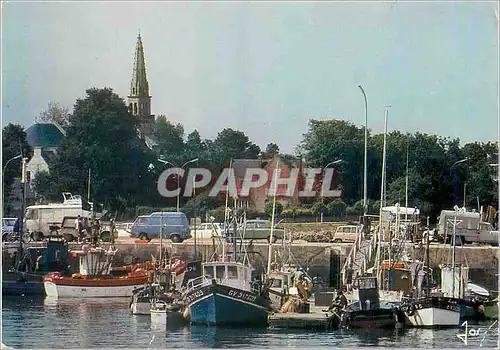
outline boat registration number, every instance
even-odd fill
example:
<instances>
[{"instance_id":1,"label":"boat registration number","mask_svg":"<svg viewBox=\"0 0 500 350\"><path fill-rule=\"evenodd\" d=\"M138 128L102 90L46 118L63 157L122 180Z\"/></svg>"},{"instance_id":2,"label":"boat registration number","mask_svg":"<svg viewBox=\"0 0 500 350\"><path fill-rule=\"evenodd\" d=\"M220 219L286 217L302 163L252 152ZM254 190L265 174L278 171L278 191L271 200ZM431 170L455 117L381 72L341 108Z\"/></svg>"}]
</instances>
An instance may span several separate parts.
<instances>
[{"instance_id":1,"label":"boat registration number","mask_svg":"<svg viewBox=\"0 0 500 350\"><path fill-rule=\"evenodd\" d=\"M256 300L256 296L254 295L249 294L233 290L230 290L228 293L229 296L232 297L246 301L253 302Z\"/></svg>"},{"instance_id":2,"label":"boat registration number","mask_svg":"<svg viewBox=\"0 0 500 350\"><path fill-rule=\"evenodd\" d=\"M194 292L193 293L186 296L186 302L189 303L190 303L195 300L202 297L204 295L203 291L199 290Z\"/></svg>"}]
</instances>

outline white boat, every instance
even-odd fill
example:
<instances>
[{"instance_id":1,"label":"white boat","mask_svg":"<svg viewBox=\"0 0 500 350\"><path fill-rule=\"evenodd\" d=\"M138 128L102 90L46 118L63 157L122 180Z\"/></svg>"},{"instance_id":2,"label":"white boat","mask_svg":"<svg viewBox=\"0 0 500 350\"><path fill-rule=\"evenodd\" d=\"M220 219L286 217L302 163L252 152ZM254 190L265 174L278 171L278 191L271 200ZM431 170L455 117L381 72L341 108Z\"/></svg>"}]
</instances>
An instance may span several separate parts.
<instances>
[{"instance_id":1,"label":"white boat","mask_svg":"<svg viewBox=\"0 0 500 350\"><path fill-rule=\"evenodd\" d=\"M415 300L403 307L406 323L411 326L416 327L457 327L460 322L460 306L457 299L453 298L439 297L429 297Z\"/></svg>"},{"instance_id":2,"label":"white boat","mask_svg":"<svg viewBox=\"0 0 500 350\"><path fill-rule=\"evenodd\" d=\"M150 304L150 310L149 310L151 317L151 323L158 324L167 324L167 305L165 302L161 301L157 301L153 304Z\"/></svg>"},{"instance_id":3,"label":"white boat","mask_svg":"<svg viewBox=\"0 0 500 350\"><path fill-rule=\"evenodd\" d=\"M110 297L131 297L136 290L142 287L147 283L148 279L147 271L143 270L137 270L123 277L115 277L111 275L111 265L112 259L117 251L110 247L108 251L100 247L92 247L84 246L82 251L73 252L80 258L79 269L80 273L74 274L70 277L61 276L60 273L53 273L44 277L44 286L47 297L56 298L87 298Z\"/></svg>"},{"instance_id":4,"label":"white boat","mask_svg":"<svg viewBox=\"0 0 500 350\"><path fill-rule=\"evenodd\" d=\"M130 310L132 314L137 315L150 315L151 303L150 291L149 288L141 288L143 289L136 290L133 295L130 304Z\"/></svg>"}]
</instances>

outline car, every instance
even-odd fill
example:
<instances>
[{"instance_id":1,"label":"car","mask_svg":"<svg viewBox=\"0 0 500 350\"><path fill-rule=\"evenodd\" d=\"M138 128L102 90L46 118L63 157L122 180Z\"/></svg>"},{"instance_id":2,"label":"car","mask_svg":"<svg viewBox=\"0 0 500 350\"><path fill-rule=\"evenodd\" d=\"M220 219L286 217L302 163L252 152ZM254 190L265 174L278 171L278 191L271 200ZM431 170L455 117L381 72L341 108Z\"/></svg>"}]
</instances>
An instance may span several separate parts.
<instances>
[{"instance_id":1,"label":"car","mask_svg":"<svg viewBox=\"0 0 500 350\"><path fill-rule=\"evenodd\" d=\"M14 232L14 227L17 220L17 218L3 218L2 221L2 236L5 241L5 239L4 238L11 233Z\"/></svg>"},{"instance_id":2,"label":"car","mask_svg":"<svg viewBox=\"0 0 500 350\"><path fill-rule=\"evenodd\" d=\"M241 232L243 239L253 239L251 240L260 239L267 239L269 243L271 240L271 222L268 220L264 220L256 219L254 220L247 220L244 225L239 228ZM275 227L273 231L273 235L272 240L273 243L279 239L283 239L284 235L284 230Z\"/></svg>"},{"instance_id":3,"label":"car","mask_svg":"<svg viewBox=\"0 0 500 350\"><path fill-rule=\"evenodd\" d=\"M203 223L197 226L196 227L196 236L194 236L198 239L210 239L215 236L220 236L223 232L223 224L221 223ZM195 231L192 228L191 232Z\"/></svg>"},{"instance_id":4,"label":"car","mask_svg":"<svg viewBox=\"0 0 500 350\"><path fill-rule=\"evenodd\" d=\"M153 238L160 238L160 230L163 238L169 238L175 243L179 243L187 239L191 238L189 223L185 214L181 212L155 212L150 215L138 216L131 227L131 237L150 241Z\"/></svg>"},{"instance_id":5,"label":"car","mask_svg":"<svg viewBox=\"0 0 500 350\"><path fill-rule=\"evenodd\" d=\"M338 226L334 235L333 240L334 243L351 243L355 242L359 234L361 234L362 226L358 225L341 225L343 226Z\"/></svg>"}]
</instances>

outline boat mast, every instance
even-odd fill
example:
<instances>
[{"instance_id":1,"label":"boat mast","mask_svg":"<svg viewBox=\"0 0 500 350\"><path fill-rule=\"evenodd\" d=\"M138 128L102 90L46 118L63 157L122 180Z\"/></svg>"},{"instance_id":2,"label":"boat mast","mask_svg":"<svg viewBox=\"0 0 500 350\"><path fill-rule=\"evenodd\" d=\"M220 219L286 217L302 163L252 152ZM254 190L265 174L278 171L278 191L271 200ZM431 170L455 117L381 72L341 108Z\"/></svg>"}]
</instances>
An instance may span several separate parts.
<instances>
[{"instance_id":1,"label":"boat mast","mask_svg":"<svg viewBox=\"0 0 500 350\"><path fill-rule=\"evenodd\" d=\"M225 235L227 236L229 222L228 224L229 213L228 209L229 195L229 179L228 177L226 189L225 205L224 226ZM222 261L225 261L225 237L223 237L222 244ZM232 169L232 164L233 160L232 157L230 161L230 165L229 169ZM233 233L236 234L236 232Z\"/></svg>"},{"instance_id":2,"label":"boat mast","mask_svg":"<svg viewBox=\"0 0 500 350\"><path fill-rule=\"evenodd\" d=\"M455 298L455 270L456 266L455 257L456 237L456 233L457 217L455 212L455 214L453 224L453 237L452 256L452 273L453 277L452 282L452 297Z\"/></svg>"},{"instance_id":3,"label":"boat mast","mask_svg":"<svg viewBox=\"0 0 500 350\"><path fill-rule=\"evenodd\" d=\"M271 223L271 228L269 242L268 258L267 271L267 275L269 275L271 271L272 250L274 229L275 222L276 200L277 189L278 189L277 181L279 169L279 157L277 161L276 160L276 165L274 181L274 193L272 210Z\"/></svg>"},{"instance_id":4,"label":"boat mast","mask_svg":"<svg viewBox=\"0 0 500 350\"><path fill-rule=\"evenodd\" d=\"M380 272L381 272L380 266L381 260L381 250L382 228L382 209L384 205L385 181L384 182L385 177L386 165L386 152L387 132L388 106L385 110L384 123L384 130L383 153L382 169L381 180L382 178L381 185L381 199L379 217L378 243L377 255L376 272L379 289L381 284ZM390 258L389 260L389 272L390 270Z\"/></svg>"},{"instance_id":5,"label":"boat mast","mask_svg":"<svg viewBox=\"0 0 500 350\"><path fill-rule=\"evenodd\" d=\"M408 206L408 184L409 176L408 172L409 162L409 137L407 141L406 161L406 176L405 195L405 222L408 228L408 214L407 210Z\"/></svg>"},{"instance_id":6,"label":"boat mast","mask_svg":"<svg viewBox=\"0 0 500 350\"><path fill-rule=\"evenodd\" d=\"M427 233L426 252L426 261L425 263L427 267L428 272L426 274L426 297L429 297L430 295L429 277L430 267L429 251L430 243L430 236L429 219L429 215L427 218Z\"/></svg>"},{"instance_id":7,"label":"boat mast","mask_svg":"<svg viewBox=\"0 0 500 350\"><path fill-rule=\"evenodd\" d=\"M87 202L91 203L90 202L91 185L91 168L89 168L88 171L88 178L87 195Z\"/></svg>"}]
</instances>

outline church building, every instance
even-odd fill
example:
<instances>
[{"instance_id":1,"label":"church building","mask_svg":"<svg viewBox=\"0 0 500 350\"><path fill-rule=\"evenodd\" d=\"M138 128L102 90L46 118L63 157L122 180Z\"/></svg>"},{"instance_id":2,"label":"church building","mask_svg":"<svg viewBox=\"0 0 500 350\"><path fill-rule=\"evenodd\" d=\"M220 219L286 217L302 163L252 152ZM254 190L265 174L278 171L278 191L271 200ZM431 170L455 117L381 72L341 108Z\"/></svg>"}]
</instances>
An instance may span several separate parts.
<instances>
[{"instance_id":1,"label":"church building","mask_svg":"<svg viewBox=\"0 0 500 350\"><path fill-rule=\"evenodd\" d=\"M134 60L133 70L129 96L127 98L129 109L132 114L138 117L140 125L138 130L140 138L145 141L147 146L151 149L155 144L152 133L153 133L153 125L155 121L155 116L151 114L151 98L149 90L149 84L147 78L143 44L140 33L137 38Z\"/></svg>"}]
</instances>

